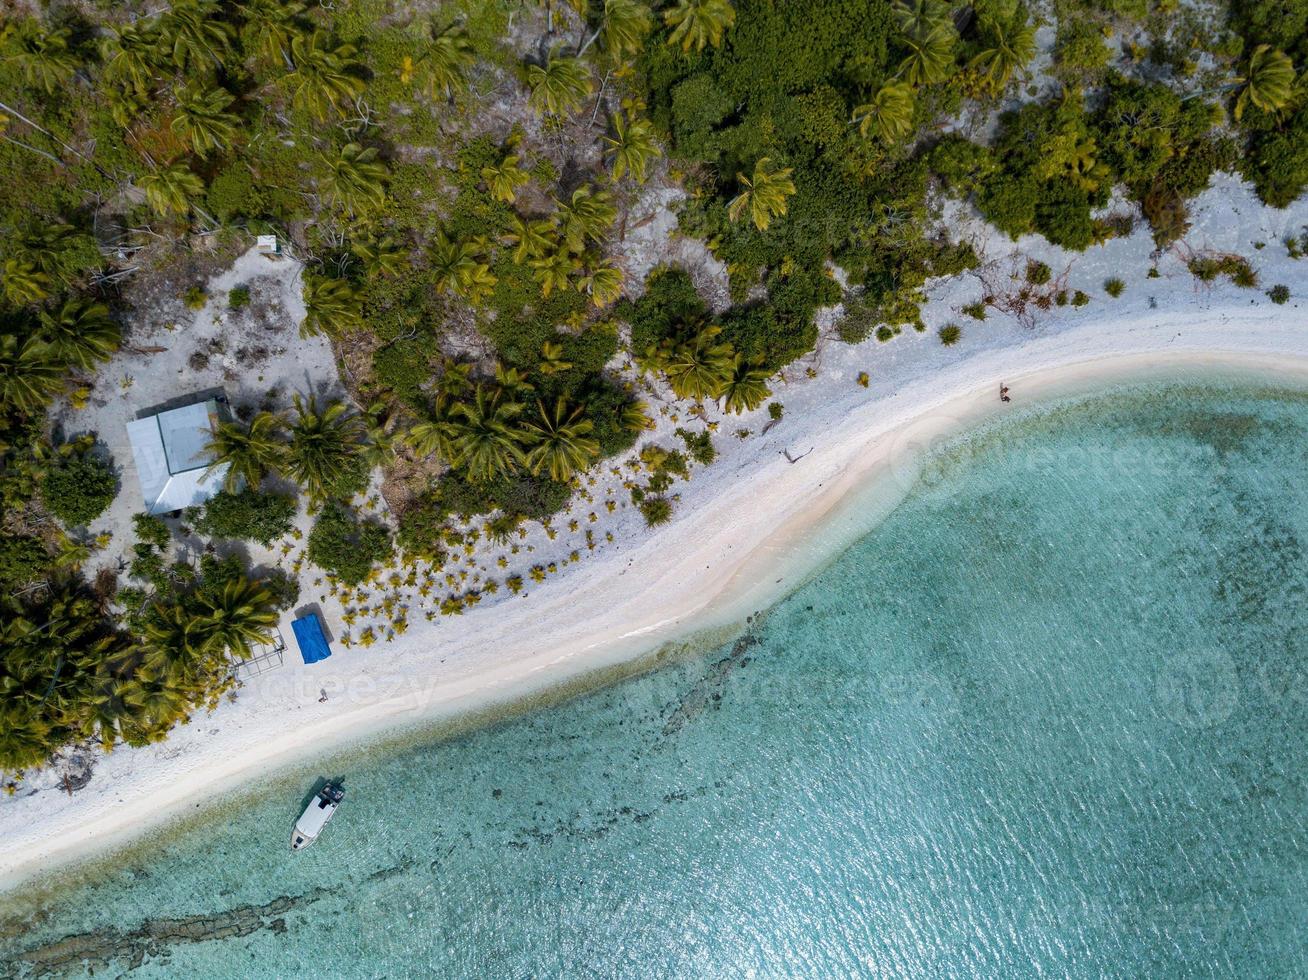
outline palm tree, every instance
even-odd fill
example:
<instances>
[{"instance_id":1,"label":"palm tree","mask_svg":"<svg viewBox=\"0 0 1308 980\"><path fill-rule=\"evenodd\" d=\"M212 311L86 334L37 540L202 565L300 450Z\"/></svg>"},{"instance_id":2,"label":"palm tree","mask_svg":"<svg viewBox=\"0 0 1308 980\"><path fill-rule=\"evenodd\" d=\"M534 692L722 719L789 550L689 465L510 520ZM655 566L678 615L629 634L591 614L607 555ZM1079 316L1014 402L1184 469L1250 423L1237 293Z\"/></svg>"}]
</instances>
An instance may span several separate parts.
<instances>
[{"instance_id":1,"label":"palm tree","mask_svg":"<svg viewBox=\"0 0 1308 980\"><path fill-rule=\"evenodd\" d=\"M608 229L616 217L616 208L611 202L611 195L605 191L597 191L589 186L581 186L574 191L568 204L554 200L557 207L556 215L561 222L564 240L573 252L583 252L587 238L596 242L602 241Z\"/></svg>"},{"instance_id":2,"label":"palm tree","mask_svg":"<svg viewBox=\"0 0 1308 980\"><path fill-rule=\"evenodd\" d=\"M573 363L564 359L564 349L561 344L550 341L545 341L542 346L541 353L541 359L537 369L542 375L549 376L565 372L573 367Z\"/></svg>"},{"instance_id":3,"label":"palm tree","mask_svg":"<svg viewBox=\"0 0 1308 980\"><path fill-rule=\"evenodd\" d=\"M305 21L306 5L298 0L250 0L243 5L245 48L267 62L280 62L290 67L289 51L292 41L306 32Z\"/></svg>"},{"instance_id":4,"label":"palm tree","mask_svg":"<svg viewBox=\"0 0 1308 980\"><path fill-rule=\"evenodd\" d=\"M178 161L144 175L137 182L150 206L161 218L172 214L185 214L190 208L192 199L204 192L204 182L183 162Z\"/></svg>"},{"instance_id":5,"label":"palm tree","mask_svg":"<svg viewBox=\"0 0 1308 980\"><path fill-rule=\"evenodd\" d=\"M168 53L176 68L181 69L207 62L220 69L231 54L232 27L222 19L222 11L218 0L176 0L162 17L159 24L163 51Z\"/></svg>"},{"instance_id":6,"label":"palm tree","mask_svg":"<svg viewBox=\"0 0 1308 980\"><path fill-rule=\"evenodd\" d=\"M72 78L79 66L79 58L69 45L72 35L68 28L52 28L31 17L20 19L8 42L11 52L8 59L18 65L28 86L42 89L47 95L51 95L62 85Z\"/></svg>"},{"instance_id":7,"label":"palm tree","mask_svg":"<svg viewBox=\"0 0 1308 980\"><path fill-rule=\"evenodd\" d=\"M313 336L323 333L338 337L362 326L361 299L352 285L345 280L315 275L306 275L304 279L304 297L307 315L301 325L301 336Z\"/></svg>"},{"instance_id":8,"label":"palm tree","mask_svg":"<svg viewBox=\"0 0 1308 980\"><path fill-rule=\"evenodd\" d=\"M148 93L143 95L130 88L110 88L104 94L111 118L122 129L127 130L134 126L136 122L146 111L149 106L151 97Z\"/></svg>"},{"instance_id":9,"label":"palm tree","mask_svg":"<svg viewBox=\"0 0 1308 980\"><path fill-rule=\"evenodd\" d=\"M1020 69L1035 55L1035 30L1023 19L1021 23L1008 25L992 20L982 20L982 29L989 38L989 46L976 55L969 63L969 67L979 71L996 87L1004 86L1015 71Z\"/></svg>"},{"instance_id":10,"label":"palm tree","mask_svg":"<svg viewBox=\"0 0 1308 980\"><path fill-rule=\"evenodd\" d=\"M40 269L36 261L27 256L13 256L5 259L3 270L3 286L5 295L9 302L17 306L37 303L49 297L52 285L52 276L47 272Z\"/></svg>"},{"instance_id":11,"label":"palm tree","mask_svg":"<svg viewBox=\"0 0 1308 980\"><path fill-rule=\"evenodd\" d=\"M558 483L567 483L576 472L586 469L599 454L600 449L598 441L590 437L593 427L592 421L583 418L583 407L569 408L564 396L558 396L552 411L548 411L543 403L537 402L539 422L527 422L524 427L529 434L527 438L532 446L526 457L526 465L535 476L547 470L551 479Z\"/></svg>"},{"instance_id":12,"label":"palm tree","mask_svg":"<svg viewBox=\"0 0 1308 980\"><path fill-rule=\"evenodd\" d=\"M441 97L452 101L455 93L466 85L465 72L475 63L475 53L465 29L452 25L433 35L430 45L420 58L420 62L428 89L433 99Z\"/></svg>"},{"instance_id":13,"label":"palm tree","mask_svg":"<svg viewBox=\"0 0 1308 980\"><path fill-rule=\"evenodd\" d=\"M614 114L611 119L614 135L603 137L608 145L613 167L612 176L615 181L619 180L629 172L639 183L644 183L649 162L662 154L654 139L653 128L648 120L638 117L625 117L621 114Z\"/></svg>"},{"instance_id":14,"label":"palm tree","mask_svg":"<svg viewBox=\"0 0 1308 980\"><path fill-rule=\"evenodd\" d=\"M439 370L434 382L434 389L438 394L454 398L472 389L471 373L474 365L470 362L457 359L442 355L439 362Z\"/></svg>"},{"instance_id":15,"label":"palm tree","mask_svg":"<svg viewBox=\"0 0 1308 980\"><path fill-rule=\"evenodd\" d=\"M953 24L952 13L949 3L939 0L896 0L891 11L901 32L910 35L921 36L940 26Z\"/></svg>"},{"instance_id":16,"label":"palm tree","mask_svg":"<svg viewBox=\"0 0 1308 980\"><path fill-rule=\"evenodd\" d=\"M1250 104L1265 112L1276 112L1285 106L1290 100L1295 77L1295 71L1291 59L1282 51L1263 44L1256 47L1251 54L1241 90L1235 105L1234 115L1237 120L1241 119L1246 106Z\"/></svg>"},{"instance_id":17,"label":"palm tree","mask_svg":"<svg viewBox=\"0 0 1308 980\"><path fill-rule=\"evenodd\" d=\"M118 731L129 745L144 745L161 740L172 725L186 718L191 710L192 704L185 688L169 683L161 673L143 667L137 669L131 679L118 687L127 717L118 718Z\"/></svg>"},{"instance_id":18,"label":"palm tree","mask_svg":"<svg viewBox=\"0 0 1308 980\"><path fill-rule=\"evenodd\" d=\"M692 340L678 344L670 349L665 356L663 370L668 381L677 397L700 399L718 397L727 385L735 368L734 351L729 343L713 343L714 338L721 332L721 327L711 326L704 329Z\"/></svg>"},{"instance_id":19,"label":"palm tree","mask_svg":"<svg viewBox=\"0 0 1308 980\"><path fill-rule=\"evenodd\" d=\"M350 247L351 252L362 261L365 271L368 275L389 278L395 275L408 265L407 251L397 239L389 235L385 235L379 238L374 237L352 243Z\"/></svg>"},{"instance_id":20,"label":"palm tree","mask_svg":"<svg viewBox=\"0 0 1308 980\"><path fill-rule=\"evenodd\" d=\"M479 260L481 251L477 243L469 241L459 242L450 241L442 230L437 232L436 239L431 251L431 269L437 290L441 292L454 292L472 304L476 304L492 291L497 281L496 277L490 273L488 264Z\"/></svg>"},{"instance_id":21,"label":"palm tree","mask_svg":"<svg viewBox=\"0 0 1308 980\"><path fill-rule=\"evenodd\" d=\"M517 246L514 253L514 261L521 265L534 258L540 258L547 254L555 245L554 232L556 227L551 221L542 219L530 220L514 215L511 221L513 230L504 236L504 241Z\"/></svg>"},{"instance_id":22,"label":"palm tree","mask_svg":"<svg viewBox=\"0 0 1308 980\"><path fill-rule=\"evenodd\" d=\"M920 29L903 35L900 40L910 51L900 64L898 74L911 85L926 85L942 81L948 77L954 65L954 46L958 36L951 21Z\"/></svg>"},{"instance_id":23,"label":"palm tree","mask_svg":"<svg viewBox=\"0 0 1308 980\"><path fill-rule=\"evenodd\" d=\"M144 667L168 686L191 687L197 684L210 667L216 646L210 620L178 604L152 607L142 626L142 632L145 643Z\"/></svg>"},{"instance_id":24,"label":"palm tree","mask_svg":"<svg viewBox=\"0 0 1308 980\"><path fill-rule=\"evenodd\" d=\"M516 367L507 367L502 363L497 363L495 369L495 381L501 395L518 396L529 394L535 390L535 386L531 383L526 374Z\"/></svg>"},{"instance_id":25,"label":"palm tree","mask_svg":"<svg viewBox=\"0 0 1308 980\"><path fill-rule=\"evenodd\" d=\"M544 66L529 65L527 69L527 81L530 89L529 104L539 114L564 115L579 107L591 92L591 82L589 70L580 59L573 57L560 57L551 52Z\"/></svg>"},{"instance_id":26,"label":"palm tree","mask_svg":"<svg viewBox=\"0 0 1308 980\"><path fill-rule=\"evenodd\" d=\"M578 57L583 56L596 39L602 40L602 47L611 59L620 62L633 58L640 50L646 37L653 28L653 13L642 0L605 0L600 24L578 50Z\"/></svg>"},{"instance_id":27,"label":"palm tree","mask_svg":"<svg viewBox=\"0 0 1308 980\"><path fill-rule=\"evenodd\" d=\"M31 335L21 342L15 335L0 335L0 406L29 415L37 413L62 389L64 368L48 345Z\"/></svg>"},{"instance_id":28,"label":"palm tree","mask_svg":"<svg viewBox=\"0 0 1308 980\"><path fill-rule=\"evenodd\" d=\"M373 147L365 147L356 142L350 142L342 147L337 155L320 154L319 158L327 170L327 176L318 184L322 198L329 206L337 208L351 216L381 207L386 201L385 184L391 174L388 167L378 160L378 150Z\"/></svg>"},{"instance_id":29,"label":"palm tree","mask_svg":"<svg viewBox=\"0 0 1308 980\"><path fill-rule=\"evenodd\" d=\"M315 31L311 34L302 34L292 38L290 46L293 68L285 77L290 88L292 105L298 110L307 112L319 121L325 121L330 111L340 111L340 105L361 95L366 85L357 74L361 67L356 58L358 48L346 43L334 44L322 31Z\"/></svg>"},{"instance_id":30,"label":"palm tree","mask_svg":"<svg viewBox=\"0 0 1308 980\"><path fill-rule=\"evenodd\" d=\"M306 401L296 394L294 401L297 417L291 426L285 471L303 487L312 500L321 501L341 493L355 481L363 446L364 426L359 416L350 414L345 402L334 402L320 412L314 395Z\"/></svg>"},{"instance_id":31,"label":"palm tree","mask_svg":"<svg viewBox=\"0 0 1308 980\"><path fill-rule=\"evenodd\" d=\"M170 128L179 137L189 143L196 154L204 157L211 151L225 148L233 138L240 123L239 117L226 110L234 101L234 96L218 86L207 90L199 86L188 83L176 90L177 114L171 121Z\"/></svg>"},{"instance_id":32,"label":"palm tree","mask_svg":"<svg viewBox=\"0 0 1308 980\"><path fill-rule=\"evenodd\" d=\"M460 432L460 414L455 411L456 403L443 393L434 400L430 416L413 425L405 435L405 439L415 452L422 456L439 455L442 459L451 460L456 457L455 441Z\"/></svg>"},{"instance_id":33,"label":"palm tree","mask_svg":"<svg viewBox=\"0 0 1308 980\"><path fill-rule=\"evenodd\" d=\"M588 294L594 306L601 308L610 304L620 298L624 279L622 270L610 263L599 263L589 268L586 275L579 280L578 289Z\"/></svg>"},{"instance_id":34,"label":"palm tree","mask_svg":"<svg viewBox=\"0 0 1308 980\"><path fill-rule=\"evenodd\" d=\"M621 420L623 428L632 433L638 434L642 432L652 430L657 427L657 422L648 412L648 407L646 403L638 399L625 405L621 413Z\"/></svg>"},{"instance_id":35,"label":"palm tree","mask_svg":"<svg viewBox=\"0 0 1308 980\"><path fill-rule=\"evenodd\" d=\"M747 361L742 353L734 356L733 370L719 396L722 400L724 410L736 414L752 411L761 405L772 393L766 384L769 374L765 369L754 363Z\"/></svg>"},{"instance_id":36,"label":"palm tree","mask_svg":"<svg viewBox=\"0 0 1308 980\"><path fill-rule=\"evenodd\" d=\"M371 403L363 410L362 415L365 427L366 440L363 450L363 457L370 468L384 466L395 457L400 438L399 434L395 429L396 416L386 402L380 400Z\"/></svg>"},{"instance_id":37,"label":"palm tree","mask_svg":"<svg viewBox=\"0 0 1308 980\"><path fill-rule=\"evenodd\" d=\"M224 489L236 491L243 483L252 488L257 488L265 476L280 469L285 459L286 446L281 437L284 429L284 419L278 414L265 411L255 415L247 426L237 422L220 422L206 448L213 460L206 475L223 466L227 467L224 477Z\"/></svg>"},{"instance_id":38,"label":"palm tree","mask_svg":"<svg viewBox=\"0 0 1308 980\"><path fill-rule=\"evenodd\" d=\"M478 386L472 402L459 402L454 409L458 416L452 446L457 464L466 470L470 480L484 482L514 473L525 460L519 444L524 433L514 424L523 407L520 403L504 400L498 391L490 392L483 386Z\"/></svg>"},{"instance_id":39,"label":"palm tree","mask_svg":"<svg viewBox=\"0 0 1308 980\"><path fill-rule=\"evenodd\" d=\"M773 217L784 215L787 211L786 198L797 192L790 178L792 167L773 171L769 168L770 158L762 157L756 163L752 179L739 172L737 178L743 189L729 204L728 211L731 220L736 221L747 209L757 229L763 231L767 229Z\"/></svg>"},{"instance_id":40,"label":"palm tree","mask_svg":"<svg viewBox=\"0 0 1308 980\"><path fill-rule=\"evenodd\" d=\"M856 107L854 111L854 121L858 123L861 135L865 137L873 134L886 143L893 143L906 137L912 129L915 95L912 85L903 81L892 81L884 84L878 91L870 103Z\"/></svg>"},{"instance_id":41,"label":"palm tree","mask_svg":"<svg viewBox=\"0 0 1308 980\"><path fill-rule=\"evenodd\" d=\"M109 307L103 303L74 298L65 301L56 313L42 311L39 315L42 331L42 339L48 343L54 356L65 362L86 370L92 369L97 362L107 361L120 344L121 334L119 326L109 315Z\"/></svg>"},{"instance_id":42,"label":"palm tree","mask_svg":"<svg viewBox=\"0 0 1308 980\"><path fill-rule=\"evenodd\" d=\"M529 260L527 264L533 269L533 276L541 287L543 296L548 298L555 289L562 291L567 289L570 281L570 276L578 270L580 262L567 248L560 248L555 251L539 258Z\"/></svg>"},{"instance_id":43,"label":"palm tree","mask_svg":"<svg viewBox=\"0 0 1308 980\"><path fill-rule=\"evenodd\" d=\"M253 645L271 643L278 616L271 594L262 583L241 576L227 581L219 592L202 592L198 598L198 604L207 622L205 627L214 646L227 651L239 661L251 657Z\"/></svg>"},{"instance_id":44,"label":"palm tree","mask_svg":"<svg viewBox=\"0 0 1308 980\"><path fill-rule=\"evenodd\" d=\"M725 31L735 24L735 11L729 0L677 0L676 5L663 13L664 22L673 29L668 38L668 44L680 44L683 51L688 52L693 48L701 52L706 45L719 46Z\"/></svg>"},{"instance_id":45,"label":"palm tree","mask_svg":"<svg viewBox=\"0 0 1308 980\"><path fill-rule=\"evenodd\" d=\"M103 77L109 82L126 87L137 96L144 98L149 94L157 71L156 62L160 52L160 36L157 26L130 23L116 29L102 42L101 53L104 64Z\"/></svg>"},{"instance_id":46,"label":"palm tree","mask_svg":"<svg viewBox=\"0 0 1308 980\"><path fill-rule=\"evenodd\" d=\"M498 164L489 165L482 168L481 175L494 199L510 204L514 202L516 195L516 188L528 182L530 177L520 166L521 158L514 154L505 156Z\"/></svg>"},{"instance_id":47,"label":"palm tree","mask_svg":"<svg viewBox=\"0 0 1308 980\"><path fill-rule=\"evenodd\" d=\"M70 281L65 268L72 252L78 249L88 238L78 234L72 225L58 222L47 223L43 220L34 220L18 236L16 251L20 250L24 257L31 260L37 269L66 283Z\"/></svg>"}]
</instances>

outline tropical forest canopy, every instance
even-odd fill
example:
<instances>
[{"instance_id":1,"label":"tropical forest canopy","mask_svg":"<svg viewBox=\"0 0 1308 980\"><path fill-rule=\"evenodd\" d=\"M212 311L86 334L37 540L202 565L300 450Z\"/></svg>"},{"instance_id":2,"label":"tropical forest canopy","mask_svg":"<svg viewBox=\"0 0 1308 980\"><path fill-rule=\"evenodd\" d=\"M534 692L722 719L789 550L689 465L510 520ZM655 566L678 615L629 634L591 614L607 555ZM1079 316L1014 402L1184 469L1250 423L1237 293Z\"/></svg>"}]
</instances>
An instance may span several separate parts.
<instances>
[{"instance_id":1,"label":"tropical forest canopy","mask_svg":"<svg viewBox=\"0 0 1308 980\"><path fill-rule=\"evenodd\" d=\"M944 200L974 207L1001 231L1080 250L1131 229L1101 211L1115 191L1137 204L1160 249L1186 234L1188 203L1218 170L1238 169L1270 206L1292 202L1308 182L1308 1L1233 0L1228 6L1093 0L868 3L864 0L452 0L444 3L175 0L163 3L40 3L0 26L0 492L5 506L0 568L7 599L0 635L0 769L30 768L71 742L151 742L232 687L232 665L264 640L297 591L289 576L257 575L237 559L179 560L171 543L176 523L139 516L124 587L104 568L90 583L81 571L104 542L86 530L113 501L118 485L94 432L68 436L104 365L132 335L138 291L204 248L239 255L257 234L274 233L304 265L305 332L331 341L349 397L254 408L220 425L211 449L229 467L226 489L184 520L207 540L269 543L290 532L299 505L317 514L306 554L336 582L356 586L396 553L438 565L478 514L495 540L558 512L589 469L634 447L653 424L639 385L664 384L676 398L746 414L766 403L775 374L814 347L816 310L843 301L863 326L840 333L850 341L919 327L924 283L974 266L978 257L937 221ZM628 282L621 253L629 218L652 185L684 189L678 224L727 265L731 307L714 314L683 269L656 269L647 282ZM630 493L651 525L669 517L671 482L714 455L710 432L680 430L687 452L647 443L638 454L650 477ZM352 505L380 467L399 523L396 534ZM464 589L441 606L457 613L479 597ZM198 283L183 298L204 307Z\"/></svg>"}]
</instances>

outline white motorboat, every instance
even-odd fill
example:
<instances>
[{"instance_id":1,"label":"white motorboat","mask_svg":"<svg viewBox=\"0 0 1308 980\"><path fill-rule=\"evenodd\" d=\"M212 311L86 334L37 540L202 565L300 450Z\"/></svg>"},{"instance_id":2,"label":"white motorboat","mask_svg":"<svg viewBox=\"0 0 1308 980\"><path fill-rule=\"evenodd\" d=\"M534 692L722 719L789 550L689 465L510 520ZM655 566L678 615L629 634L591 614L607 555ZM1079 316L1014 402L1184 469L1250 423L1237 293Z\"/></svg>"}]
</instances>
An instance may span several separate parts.
<instances>
[{"instance_id":1,"label":"white motorboat","mask_svg":"<svg viewBox=\"0 0 1308 980\"><path fill-rule=\"evenodd\" d=\"M344 788L329 781L318 792L297 821L291 839L291 850L296 851L304 849L311 845L318 837L336 811L344 797Z\"/></svg>"}]
</instances>

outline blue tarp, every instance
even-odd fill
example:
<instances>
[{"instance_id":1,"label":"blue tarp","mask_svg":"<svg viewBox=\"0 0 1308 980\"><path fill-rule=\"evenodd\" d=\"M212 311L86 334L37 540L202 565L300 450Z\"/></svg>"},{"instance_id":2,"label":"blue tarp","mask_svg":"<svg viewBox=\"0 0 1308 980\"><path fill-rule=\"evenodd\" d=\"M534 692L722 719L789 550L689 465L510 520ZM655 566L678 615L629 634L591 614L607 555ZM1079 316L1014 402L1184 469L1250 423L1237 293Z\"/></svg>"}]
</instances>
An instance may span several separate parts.
<instances>
[{"instance_id":1,"label":"blue tarp","mask_svg":"<svg viewBox=\"0 0 1308 980\"><path fill-rule=\"evenodd\" d=\"M293 620L292 627L304 663L310 664L329 658L331 653L318 616L314 612Z\"/></svg>"}]
</instances>

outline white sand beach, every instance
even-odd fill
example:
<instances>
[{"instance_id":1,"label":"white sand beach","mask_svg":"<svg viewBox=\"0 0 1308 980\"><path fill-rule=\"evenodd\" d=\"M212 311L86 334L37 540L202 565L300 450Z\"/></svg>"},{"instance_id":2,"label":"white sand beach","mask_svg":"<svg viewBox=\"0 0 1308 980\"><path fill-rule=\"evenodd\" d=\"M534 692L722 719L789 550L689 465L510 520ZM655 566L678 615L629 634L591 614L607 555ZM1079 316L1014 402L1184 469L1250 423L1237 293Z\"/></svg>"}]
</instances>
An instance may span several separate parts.
<instances>
[{"instance_id":1,"label":"white sand beach","mask_svg":"<svg viewBox=\"0 0 1308 980\"><path fill-rule=\"evenodd\" d=\"M118 750L97 762L91 783L71 796L52 785L0 801L0 883L10 884L80 855L129 840L181 812L194 812L201 797L345 744L526 695L640 656L701 631L730 626L791 590L911 489L924 450L994 414L1138 377L1181 378L1233 371L1291 384L1308 384L1308 262L1288 258L1280 239L1308 223L1308 210L1267 210L1235 179L1224 178L1198 202L1192 245L1250 255L1262 278L1259 290L1196 282L1177 252L1157 259L1159 278L1146 277L1152 262L1147 230L1075 257L1043 244L988 241L984 254L995 263L1011 262L1013 254L1042 258L1095 298L1081 310L1053 310L1032 326L993 317L980 324L959 316L958 307L977 298L982 284L968 276L932 288L927 333L849 347L829 337L773 391L786 407L785 419L767 432L738 440L729 435L738 424L761 430L767 413L724 422L717 441L722 456L685 485L672 522L652 531L628 519L612 546L519 595L411 627L408 633L374 649L339 649L329 661L311 666L293 663L246 683L235 701L196 719L156 747ZM942 347L934 330L950 320L963 326L962 342ZM1100 285L1106 275L1120 275L1128 285L1121 299L1106 298ZM1263 289L1286 282L1294 297L1285 305L1271 304ZM1010 406L997 399L1000 381L1012 389ZM854 381L860 370L871 375L867 389ZM270 846L283 846L284 832L276 828Z\"/></svg>"}]
</instances>

